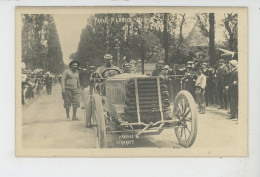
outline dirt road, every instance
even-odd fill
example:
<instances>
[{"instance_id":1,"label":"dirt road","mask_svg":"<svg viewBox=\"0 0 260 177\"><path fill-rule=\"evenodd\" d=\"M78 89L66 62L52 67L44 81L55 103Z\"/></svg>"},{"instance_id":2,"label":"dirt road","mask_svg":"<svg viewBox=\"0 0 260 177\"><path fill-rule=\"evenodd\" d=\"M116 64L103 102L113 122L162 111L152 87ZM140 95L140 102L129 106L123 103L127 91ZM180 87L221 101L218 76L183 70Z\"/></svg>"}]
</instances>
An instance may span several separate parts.
<instances>
[{"instance_id":1,"label":"dirt road","mask_svg":"<svg viewBox=\"0 0 260 177\"><path fill-rule=\"evenodd\" d=\"M96 128L85 128L84 112L83 108L78 110L78 116L81 121L75 121L67 120L63 106L63 101L61 95L61 89L59 84L54 86L52 95L48 95L44 93L32 104L23 107L23 116L22 114L23 124L22 128L23 134L23 144L24 148L96 148ZM236 147L237 131L237 126L236 122L226 119L226 111L215 109L217 108L207 108L207 113L203 115L199 114L198 117L198 133L197 138L192 148L208 148L212 147L219 148ZM117 136L113 136L113 140L108 143L108 147L122 147L126 148L139 147L165 147L182 148L178 143L173 129L165 129L160 135L146 136L142 136L138 139L127 137L134 141L123 141L122 137Z\"/></svg>"}]
</instances>

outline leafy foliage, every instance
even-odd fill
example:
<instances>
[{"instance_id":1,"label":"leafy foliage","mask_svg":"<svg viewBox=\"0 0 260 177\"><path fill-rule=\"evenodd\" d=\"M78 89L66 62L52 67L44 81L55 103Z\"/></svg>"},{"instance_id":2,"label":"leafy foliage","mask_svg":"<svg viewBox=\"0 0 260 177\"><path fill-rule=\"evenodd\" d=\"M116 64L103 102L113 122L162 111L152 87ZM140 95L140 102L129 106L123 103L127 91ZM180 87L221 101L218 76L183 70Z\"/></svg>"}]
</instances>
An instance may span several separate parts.
<instances>
[{"instance_id":1,"label":"leafy foliage","mask_svg":"<svg viewBox=\"0 0 260 177\"><path fill-rule=\"evenodd\" d=\"M164 13L149 13L145 14L94 14L89 20L86 26L82 31L80 40L77 51L71 55L70 59L78 60L82 63L88 62L89 64L99 66L103 61L103 56L107 53L113 55L115 63L121 66L122 62L133 60L140 60L148 62L155 62L162 59L164 59L167 64L176 63L184 63L188 60L198 59L197 53L200 52L203 59L209 59L213 63L216 58L214 55L210 56L208 55L215 51L214 42L214 18L210 17L208 13L200 14L194 14L193 17L200 27L201 35L211 41L211 45L207 44L206 46L191 46L188 39L183 34L183 29L188 17L185 13L178 14ZM208 52L210 48L212 52Z\"/></svg>"},{"instance_id":2,"label":"leafy foliage","mask_svg":"<svg viewBox=\"0 0 260 177\"><path fill-rule=\"evenodd\" d=\"M63 58L60 44L58 35L54 21L52 15L36 14L25 14L21 16L23 21L22 34L22 61L26 63L27 69L33 70L37 68L41 68L45 71L49 71L53 73L58 73L62 72L64 63L63 62Z\"/></svg>"},{"instance_id":3,"label":"leafy foliage","mask_svg":"<svg viewBox=\"0 0 260 177\"><path fill-rule=\"evenodd\" d=\"M228 40L228 44L229 50L233 51L237 51L238 32L238 14L227 13L226 15L225 13L225 18L223 20L223 24L225 27L227 31L225 34L226 39Z\"/></svg>"}]
</instances>

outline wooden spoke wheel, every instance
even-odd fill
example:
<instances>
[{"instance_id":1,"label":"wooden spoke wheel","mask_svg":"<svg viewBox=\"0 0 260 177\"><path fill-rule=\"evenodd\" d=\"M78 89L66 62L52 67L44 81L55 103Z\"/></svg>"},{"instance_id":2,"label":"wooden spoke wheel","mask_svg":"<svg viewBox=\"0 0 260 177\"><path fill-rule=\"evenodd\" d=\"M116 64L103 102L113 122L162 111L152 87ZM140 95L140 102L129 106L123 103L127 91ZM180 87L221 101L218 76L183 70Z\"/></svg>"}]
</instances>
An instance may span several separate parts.
<instances>
[{"instance_id":1,"label":"wooden spoke wheel","mask_svg":"<svg viewBox=\"0 0 260 177\"><path fill-rule=\"evenodd\" d=\"M93 111L92 109L93 118L96 122L97 126L97 144L99 148L106 148L106 131L105 116L103 108L102 99L100 95L94 93L92 101Z\"/></svg>"},{"instance_id":2,"label":"wooden spoke wheel","mask_svg":"<svg viewBox=\"0 0 260 177\"><path fill-rule=\"evenodd\" d=\"M84 112L86 123L86 127L89 128L91 127L92 121L91 123L92 113L92 97L89 92L89 88L85 88L84 90L85 94L84 93L85 98L84 107L85 107Z\"/></svg>"},{"instance_id":3,"label":"wooden spoke wheel","mask_svg":"<svg viewBox=\"0 0 260 177\"><path fill-rule=\"evenodd\" d=\"M192 146L195 141L197 134L197 113L196 104L192 96L188 91L184 90L181 90L177 95L174 102L174 114L178 123L176 127L175 128L175 133L178 140L181 145L187 148L191 146Z\"/></svg>"}]
</instances>

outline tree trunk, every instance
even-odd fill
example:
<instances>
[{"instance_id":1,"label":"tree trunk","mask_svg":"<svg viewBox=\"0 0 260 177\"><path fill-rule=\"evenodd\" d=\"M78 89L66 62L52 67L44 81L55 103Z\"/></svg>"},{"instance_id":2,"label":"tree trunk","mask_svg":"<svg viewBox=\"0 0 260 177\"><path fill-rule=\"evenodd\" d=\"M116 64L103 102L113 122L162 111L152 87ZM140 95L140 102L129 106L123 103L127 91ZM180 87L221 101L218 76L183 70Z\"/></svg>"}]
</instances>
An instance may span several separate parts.
<instances>
[{"instance_id":1,"label":"tree trunk","mask_svg":"<svg viewBox=\"0 0 260 177\"><path fill-rule=\"evenodd\" d=\"M144 65L145 55L144 42L143 40L140 47L140 52L141 56L140 54L141 58L142 72L143 75L144 73Z\"/></svg>"},{"instance_id":2,"label":"tree trunk","mask_svg":"<svg viewBox=\"0 0 260 177\"><path fill-rule=\"evenodd\" d=\"M209 29L209 52L210 64L213 65L215 64L215 32L214 28L215 20L214 13L210 13L209 16L209 26L210 24Z\"/></svg>"},{"instance_id":3,"label":"tree trunk","mask_svg":"<svg viewBox=\"0 0 260 177\"><path fill-rule=\"evenodd\" d=\"M164 26L163 35L164 48L165 52L165 56L164 60L165 64L168 64L168 52L169 54L168 46L169 48L168 41L168 32L167 28L168 24L167 21L168 17L167 13L164 13L164 17L163 22Z\"/></svg>"},{"instance_id":4,"label":"tree trunk","mask_svg":"<svg viewBox=\"0 0 260 177\"><path fill-rule=\"evenodd\" d=\"M180 27L180 32L179 30L180 35L178 36L180 36L179 43L182 44L183 40L183 35L182 31L185 20L185 14L182 15L180 14L182 18L181 20Z\"/></svg>"},{"instance_id":5,"label":"tree trunk","mask_svg":"<svg viewBox=\"0 0 260 177\"><path fill-rule=\"evenodd\" d=\"M234 36L232 31L229 25L229 24L231 20L231 14L228 14L228 18L227 16L224 22L225 27L229 34L229 38L228 41L229 45L229 49L230 51L234 51Z\"/></svg>"}]
</instances>

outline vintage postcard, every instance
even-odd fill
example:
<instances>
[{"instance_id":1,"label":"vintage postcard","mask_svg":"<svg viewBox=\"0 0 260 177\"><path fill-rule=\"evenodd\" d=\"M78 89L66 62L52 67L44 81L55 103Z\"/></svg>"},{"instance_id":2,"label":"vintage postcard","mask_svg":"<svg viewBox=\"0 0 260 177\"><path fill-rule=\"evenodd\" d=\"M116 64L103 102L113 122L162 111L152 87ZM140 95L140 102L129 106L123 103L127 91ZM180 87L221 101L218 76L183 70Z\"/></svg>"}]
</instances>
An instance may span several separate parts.
<instances>
[{"instance_id":1,"label":"vintage postcard","mask_svg":"<svg viewBox=\"0 0 260 177\"><path fill-rule=\"evenodd\" d=\"M248 156L248 12L246 7L16 7L16 156L31 157L235 157Z\"/></svg>"}]
</instances>

